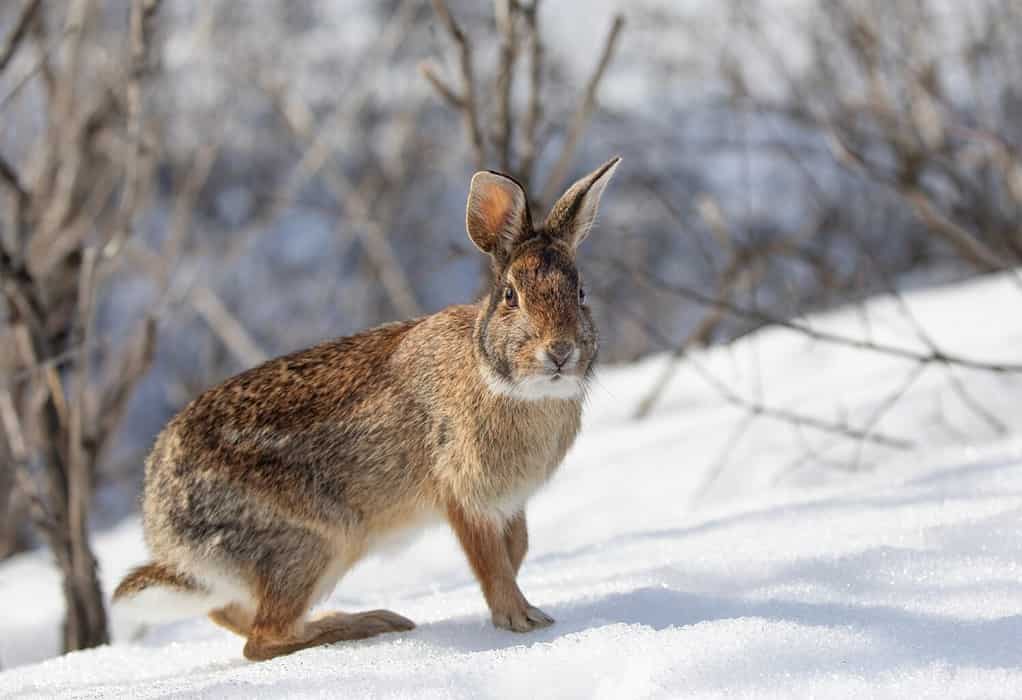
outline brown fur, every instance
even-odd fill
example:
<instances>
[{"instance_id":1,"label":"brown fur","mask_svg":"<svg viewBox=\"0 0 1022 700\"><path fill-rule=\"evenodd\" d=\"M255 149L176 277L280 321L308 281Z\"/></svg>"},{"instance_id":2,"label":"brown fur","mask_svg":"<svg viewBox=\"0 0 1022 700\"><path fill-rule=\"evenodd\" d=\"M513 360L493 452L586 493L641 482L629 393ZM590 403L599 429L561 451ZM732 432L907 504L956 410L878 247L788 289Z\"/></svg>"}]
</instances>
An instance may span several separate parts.
<instances>
[{"instance_id":1,"label":"brown fur","mask_svg":"<svg viewBox=\"0 0 1022 700\"><path fill-rule=\"evenodd\" d=\"M143 512L146 538L155 562L135 571L118 588L117 596L135 594L149 585L187 585L223 592L230 601L209 613L212 621L246 637L245 656L260 660L311 646L410 628L413 623L391 612L337 613L306 621L306 613L359 558L390 533L419 525L432 516L446 517L459 538L490 607L495 625L521 632L553 621L528 603L515 580L528 546L524 502L557 468L580 428L582 397L564 388L584 387L596 358L596 332L588 308L579 303L581 281L574 263L574 246L585 236L606 179L590 176L573 187L578 202L557 205L586 215L575 222L563 216L534 230L527 211L506 210L527 200L511 180L491 173L473 180L468 233L488 245L496 273L491 293L478 304L452 307L420 319L387 325L275 359L238 375L199 396L166 426L147 461ZM516 304L506 303L508 285L514 289ZM558 364L569 347L573 360Z\"/></svg>"},{"instance_id":2,"label":"brown fur","mask_svg":"<svg viewBox=\"0 0 1022 700\"><path fill-rule=\"evenodd\" d=\"M183 591L195 591L198 587L193 579L180 574L170 567L159 563L151 563L134 568L124 577L115 590L112 597L116 600L135 594L151 586L156 585L167 587Z\"/></svg>"},{"instance_id":3,"label":"brown fur","mask_svg":"<svg viewBox=\"0 0 1022 700\"><path fill-rule=\"evenodd\" d=\"M506 524L505 541L513 571L517 575L528 549L528 534L524 511L520 511Z\"/></svg>"},{"instance_id":4,"label":"brown fur","mask_svg":"<svg viewBox=\"0 0 1022 700\"><path fill-rule=\"evenodd\" d=\"M219 608L209 613L210 620L222 627L242 637L248 637L251 630L253 618L253 614L238 604L233 603L222 608Z\"/></svg>"}]
</instances>

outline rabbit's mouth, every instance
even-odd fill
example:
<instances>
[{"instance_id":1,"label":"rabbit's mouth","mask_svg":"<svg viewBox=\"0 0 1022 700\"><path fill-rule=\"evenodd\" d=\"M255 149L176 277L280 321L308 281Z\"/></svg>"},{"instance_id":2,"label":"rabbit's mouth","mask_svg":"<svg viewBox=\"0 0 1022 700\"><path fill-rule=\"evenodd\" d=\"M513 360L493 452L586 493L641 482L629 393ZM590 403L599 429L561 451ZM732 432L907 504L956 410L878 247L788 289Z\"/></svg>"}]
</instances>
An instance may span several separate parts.
<instances>
[{"instance_id":1,"label":"rabbit's mouth","mask_svg":"<svg viewBox=\"0 0 1022 700\"><path fill-rule=\"evenodd\" d=\"M572 399L578 398L583 392L583 377L573 371L556 370L534 374L518 383L519 393L523 398L549 398Z\"/></svg>"},{"instance_id":2,"label":"rabbit's mouth","mask_svg":"<svg viewBox=\"0 0 1022 700\"><path fill-rule=\"evenodd\" d=\"M568 381L581 381L582 375L577 365L570 367L564 367L552 369L547 369L536 374L536 376L546 378L551 382Z\"/></svg>"}]
</instances>

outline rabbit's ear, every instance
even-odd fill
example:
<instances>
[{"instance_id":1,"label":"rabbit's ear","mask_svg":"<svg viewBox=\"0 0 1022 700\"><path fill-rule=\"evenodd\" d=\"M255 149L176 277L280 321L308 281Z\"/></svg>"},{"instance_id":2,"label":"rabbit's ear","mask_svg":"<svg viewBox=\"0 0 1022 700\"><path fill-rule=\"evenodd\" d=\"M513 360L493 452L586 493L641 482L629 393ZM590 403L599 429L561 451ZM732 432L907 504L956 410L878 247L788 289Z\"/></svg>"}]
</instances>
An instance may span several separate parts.
<instances>
[{"instance_id":1,"label":"rabbit's ear","mask_svg":"<svg viewBox=\"0 0 1022 700\"><path fill-rule=\"evenodd\" d=\"M588 236L596 218L602 194L620 161L620 157L614 157L589 174L574 183L553 206L545 222L545 227L550 234L565 240L575 248Z\"/></svg>"},{"instance_id":2,"label":"rabbit's ear","mask_svg":"<svg viewBox=\"0 0 1022 700\"><path fill-rule=\"evenodd\" d=\"M525 192L513 178L490 171L479 171L472 177L467 205L466 224L469 237L478 248L487 254L498 256L507 254L516 241L532 232Z\"/></svg>"}]
</instances>

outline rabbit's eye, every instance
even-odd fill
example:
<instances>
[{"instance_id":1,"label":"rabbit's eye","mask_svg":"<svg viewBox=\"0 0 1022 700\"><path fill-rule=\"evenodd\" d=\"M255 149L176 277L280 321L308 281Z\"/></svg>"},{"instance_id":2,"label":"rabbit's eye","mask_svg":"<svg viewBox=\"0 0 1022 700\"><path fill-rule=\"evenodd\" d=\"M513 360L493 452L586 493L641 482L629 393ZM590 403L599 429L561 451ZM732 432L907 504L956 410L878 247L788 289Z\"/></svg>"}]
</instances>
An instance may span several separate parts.
<instances>
[{"instance_id":1,"label":"rabbit's eye","mask_svg":"<svg viewBox=\"0 0 1022 700\"><path fill-rule=\"evenodd\" d=\"M586 300L586 293L584 288L580 286L579 289L579 303L581 304L585 304Z\"/></svg>"},{"instance_id":2,"label":"rabbit's eye","mask_svg":"<svg viewBox=\"0 0 1022 700\"><path fill-rule=\"evenodd\" d=\"M505 289L504 294L504 298L505 302L509 308L516 308L518 305L518 301L516 293L512 286L508 285Z\"/></svg>"}]
</instances>

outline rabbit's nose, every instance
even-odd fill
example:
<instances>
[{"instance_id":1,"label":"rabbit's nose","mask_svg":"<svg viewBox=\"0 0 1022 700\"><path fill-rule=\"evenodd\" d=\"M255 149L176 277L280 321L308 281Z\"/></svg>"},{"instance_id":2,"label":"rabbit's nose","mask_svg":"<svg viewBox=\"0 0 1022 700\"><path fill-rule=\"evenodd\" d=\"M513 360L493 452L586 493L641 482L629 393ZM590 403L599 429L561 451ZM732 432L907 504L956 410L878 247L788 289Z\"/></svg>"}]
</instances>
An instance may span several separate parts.
<instances>
[{"instance_id":1,"label":"rabbit's nose","mask_svg":"<svg viewBox=\"0 0 1022 700\"><path fill-rule=\"evenodd\" d=\"M572 354L575 348L574 342L567 340L560 340L550 343L547 349L547 353L550 358L559 368L564 365Z\"/></svg>"}]
</instances>

